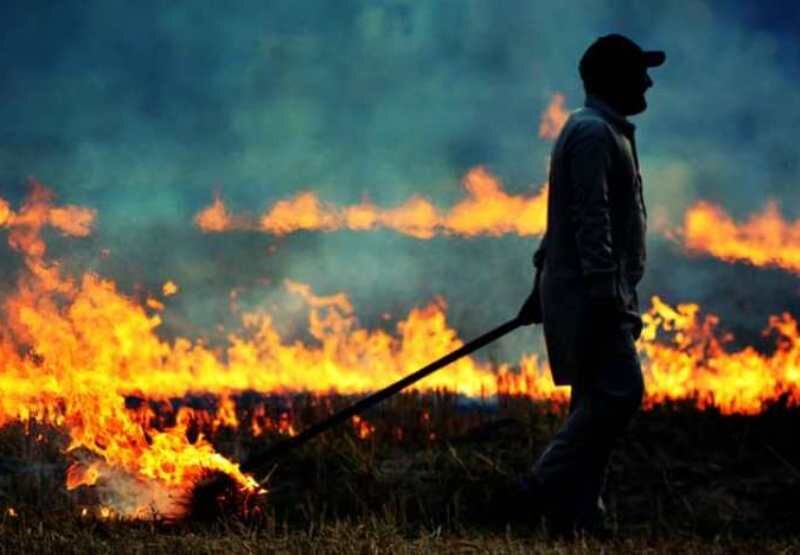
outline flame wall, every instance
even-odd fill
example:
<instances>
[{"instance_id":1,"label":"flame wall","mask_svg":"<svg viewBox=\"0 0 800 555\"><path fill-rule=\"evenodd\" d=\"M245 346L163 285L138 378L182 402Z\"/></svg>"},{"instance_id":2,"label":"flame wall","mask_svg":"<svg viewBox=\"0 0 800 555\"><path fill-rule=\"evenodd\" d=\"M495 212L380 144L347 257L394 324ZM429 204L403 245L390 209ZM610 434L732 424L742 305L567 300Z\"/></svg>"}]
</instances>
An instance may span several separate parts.
<instances>
[{"instance_id":1,"label":"flame wall","mask_svg":"<svg viewBox=\"0 0 800 555\"><path fill-rule=\"evenodd\" d=\"M191 488L212 470L229 474L247 496L262 494L253 478L243 475L235 463L219 454L204 435L225 427L238 427L239 433L261 434L266 427L293 434L282 419L264 421L256 411L249 421L240 421L233 396L247 392L268 395L297 392L358 394L378 389L462 345L458 332L448 325L444 299L439 299L398 319L392 332L360 327L347 294L317 296L308 285L287 280L285 287L311 310L306 329L311 341L289 340L279 332L272 312L243 312L240 331L228 333L225 348L210 348L202 337L164 340L157 334L167 299L180 293L180 287L170 279L156 294L139 300L120 292L114 281L90 272L71 276L57 259L49 258L43 232L49 227L70 238L84 238L93 230L96 212L76 205L54 206L52 192L32 181L30 195L17 210L0 198L9 248L25 261L14 293L4 299L0 329L0 425L42 423L60 430L69 439L64 450L72 461L65 475L68 489L95 485L116 512L134 517L182 516ZM731 334L718 332L716 315L698 316L699 306L689 303L672 307L655 296L644 318L646 326L637 347L642 352L647 406L675 399L727 413L757 413L781 400L793 406L800 403L800 328L788 312L770 317L766 334L775 342L769 354L751 347L730 349ZM534 353L514 362L482 362L466 356L414 386L423 390L442 389L473 397L510 393L564 402L567 391L555 386ZM201 394L214 398L213 410L173 407L172 400ZM353 425L361 437L372 433L369 422L354 418ZM173 419L167 421L156 407L164 406Z\"/></svg>"}]
</instances>

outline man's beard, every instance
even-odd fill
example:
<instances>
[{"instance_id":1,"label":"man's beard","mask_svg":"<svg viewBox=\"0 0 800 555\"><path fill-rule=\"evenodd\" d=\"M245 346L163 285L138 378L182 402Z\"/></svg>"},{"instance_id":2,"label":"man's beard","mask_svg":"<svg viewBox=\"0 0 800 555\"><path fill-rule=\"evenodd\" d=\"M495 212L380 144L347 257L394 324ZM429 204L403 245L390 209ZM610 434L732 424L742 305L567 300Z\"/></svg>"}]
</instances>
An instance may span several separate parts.
<instances>
[{"instance_id":1,"label":"man's beard","mask_svg":"<svg viewBox=\"0 0 800 555\"><path fill-rule=\"evenodd\" d=\"M645 111L647 107L647 102L644 93L640 95L634 96L630 98L627 104L626 108L626 115L635 115L641 113Z\"/></svg>"}]
</instances>

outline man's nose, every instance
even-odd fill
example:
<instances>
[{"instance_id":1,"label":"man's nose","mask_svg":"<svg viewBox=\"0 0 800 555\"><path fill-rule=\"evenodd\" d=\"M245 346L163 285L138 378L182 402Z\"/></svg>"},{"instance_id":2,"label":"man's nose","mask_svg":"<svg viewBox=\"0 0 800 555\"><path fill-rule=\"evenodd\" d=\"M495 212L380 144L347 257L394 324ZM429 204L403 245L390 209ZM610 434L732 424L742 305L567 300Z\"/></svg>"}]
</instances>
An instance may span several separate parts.
<instances>
[{"instance_id":1,"label":"man's nose","mask_svg":"<svg viewBox=\"0 0 800 555\"><path fill-rule=\"evenodd\" d=\"M645 84L646 88L649 88L653 86L653 82L650 77L650 76L646 74L645 77Z\"/></svg>"}]
</instances>

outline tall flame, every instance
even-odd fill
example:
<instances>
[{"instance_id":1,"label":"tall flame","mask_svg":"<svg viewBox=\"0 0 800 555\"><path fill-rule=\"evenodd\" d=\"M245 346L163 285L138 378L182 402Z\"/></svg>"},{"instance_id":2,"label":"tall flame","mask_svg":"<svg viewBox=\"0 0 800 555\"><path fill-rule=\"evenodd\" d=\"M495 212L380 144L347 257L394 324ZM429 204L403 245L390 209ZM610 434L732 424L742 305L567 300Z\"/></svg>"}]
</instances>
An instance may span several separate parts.
<instances>
[{"instance_id":1,"label":"tall flame","mask_svg":"<svg viewBox=\"0 0 800 555\"><path fill-rule=\"evenodd\" d=\"M63 234L81 237L90 234L96 213L80 206L52 206L53 194L34 180L20 210L14 213L5 199L1 201L4 226L10 228L8 246L22 253L29 271L20 277L18 291L4 302L6 324L0 327L0 380L4 393L0 406L0 425L15 421L38 421L64 428L71 438L67 451L84 450L96 456L91 461L73 463L67 474L68 488L94 484L102 477L115 478L113 502L126 514L144 516L150 511L174 517L182 510L181 501L193 483L209 470L218 470L232 476L243 488L258 489L257 484L221 455L202 436L190 443L184 422L166 431L144 428L125 404L126 392L140 391L130 378L137 374L148 384L147 373L158 368L158 358L171 349L152 334L160 319L147 316L143 309L116 292L114 284L87 272L78 282L62 276L59 266L44 259L46 247L40 233L45 224L60 230Z\"/></svg>"},{"instance_id":2,"label":"tall flame","mask_svg":"<svg viewBox=\"0 0 800 555\"><path fill-rule=\"evenodd\" d=\"M757 413L783 395L791 405L800 403L800 329L796 320L787 313L770 317L765 333L776 337L776 348L771 355L763 355L750 346L729 353L723 346L734 339L730 334L717 335L714 331L720 320L711 314L700 319L698 304L681 304L674 308L666 304L658 297L653 297L651 309L644 315L645 326L639 346L646 362L648 401L649 405L669 400L692 399L701 407L719 407L723 413Z\"/></svg>"},{"instance_id":3,"label":"tall flame","mask_svg":"<svg viewBox=\"0 0 800 555\"><path fill-rule=\"evenodd\" d=\"M800 274L800 219L790 222L783 219L775 202L769 202L762 211L752 216L744 223L738 224L722 208L707 202L698 202L688 209L685 215L682 233L685 246L691 251L708 254L727 261L742 261L758 266L773 266Z\"/></svg>"}]
</instances>

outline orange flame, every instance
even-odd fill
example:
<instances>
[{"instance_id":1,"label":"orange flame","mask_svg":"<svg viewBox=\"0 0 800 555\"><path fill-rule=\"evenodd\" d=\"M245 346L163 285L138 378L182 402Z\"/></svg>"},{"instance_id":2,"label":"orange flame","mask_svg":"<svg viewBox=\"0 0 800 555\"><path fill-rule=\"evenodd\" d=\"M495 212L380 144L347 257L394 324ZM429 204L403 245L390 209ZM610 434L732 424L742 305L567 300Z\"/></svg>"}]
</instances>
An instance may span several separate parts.
<instances>
[{"instance_id":1,"label":"orange flame","mask_svg":"<svg viewBox=\"0 0 800 555\"><path fill-rule=\"evenodd\" d=\"M219 196L215 196L212 204L197 213L194 220L198 228L207 233L237 230L257 230L279 236L302 231L335 231L339 230L364 231L387 229L421 239L429 239L439 234L471 236L484 235L494 236L511 233L523 236L543 234L546 224L547 186L543 185L535 196L511 196L503 190L501 183L484 168L476 167L469 171L463 182L467 197L445 212L440 211L433 203L419 195L414 195L401 205L391 208L381 208L366 200L358 204L342 207L322 201L315 193L308 191L302 192L289 199L281 200L265 211L257 221L244 215L232 216ZM569 116L564 95L556 92L540 117L539 137L555 140Z\"/></svg>"},{"instance_id":2,"label":"orange flame","mask_svg":"<svg viewBox=\"0 0 800 555\"><path fill-rule=\"evenodd\" d=\"M685 245L690 251L708 254L727 261L743 261L758 266L771 266L785 269L800 274L800 219L790 223L782 219L776 202L769 202L763 211L752 216L744 223L738 224L721 208L707 202L698 202L687 210L684 220L683 236Z\"/></svg>"},{"instance_id":3,"label":"orange flame","mask_svg":"<svg viewBox=\"0 0 800 555\"><path fill-rule=\"evenodd\" d=\"M344 207L324 202L312 192L302 192L292 198L279 201L256 221L245 216L231 216L219 196L195 217L196 224L203 232L221 232L233 230L257 230L276 235L283 235L300 231L333 231L345 229L356 231L389 229L420 239L429 239L441 234L471 237L480 235L495 236L512 233L522 236L541 235L546 227L547 183L534 197L510 195L503 190L501 183L484 168L476 167L469 171L462 182L467 197L444 213L423 196L415 195L399 206L386 209L378 207L368 201ZM703 253L731 262L744 261L759 266L773 266L800 273L800 220L786 223L780 215L776 203L770 201L762 212L753 216L743 224L738 224L722 209L708 202L700 201L686 211L683 230L676 233L664 220L655 221L655 228L668 239L673 240L682 235L687 249L692 252ZM570 115L564 94L556 92L540 116L539 137L551 140L556 139ZM0 227L4 219L4 207L0 204Z\"/></svg>"},{"instance_id":4,"label":"orange flame","mask_svg":"<svg viewBox=\"0 0 800 555\"><path fill-rule=\"evenodd\" d=\"M301 230L315 230L330 231L340 227L340 219L335 210L324 205L313 193L305 192L299 194L290 200L279 201L267 212L261 217L260 228L266 232L278 235L283 235Z\"/></svg>"},{"instance_id":5,"label":"orange flame","mask_svg":"<svg viewBox=\"0 0 800 555\"><path fill-rule=\"evenodd\" d=\"M61 275L59 267L44 260L46 246L39 233L46 224L72 236L87 236L94 220L93 210L74 206L52 207L53 194L36 182L31 182L30 193L17 213L2 199L5 227L10 227L9 246L23 254L29 272L21 277L17 293L5 300L6 326L0 327L0 382L6 394L0 403L0 423L34 420L65 428L71 437L67 452L82 449L100 457L84 464L79 461L68 470L67 488L96 483L99 479L123 471L136 485L122 501L128 515L139 515L145 507L155 508L161 515L174 516L181 510L179 499L206 470L219 470L232 476L242 487L258 491L257 483L240 472L237 465L220 456L202 436L190 443L184 424L165 431L143 428L125 407L126 382L133 373L147 370L145 365L164 348L155 343L136 345L137 336L144 334L155 340L151 330L161 322L157 317L148 318L141 308L116 293L114 285L91 274L85 274L78 285ZM109 342L99 350L99 342ZM119 357L110 353L119 349ZM131 494L137 501L131 506ZM97 310L108 311L103 317ZM114 371L107 364L119 366Z\"/></svg>"},{"instance_id":6,"label":"orange flame","mask_svg":"<svg viewBox=\"0 0 800 555\"><path fill-rule=\"evenodd\" d=\"M6 200L0 198L0 227L10 227L9 243L12 247L25 253L31 258L40 258L45 254L46 246L40 235L41 229L47 225L59 230L65 235L71 236L84 237L90 234L96 214L94 210L72 205L57 207L52 206L53 194L36 180L30 180L29 185L29 194L18 212L14 212Z\"/></svg>"},{"instance_id":7,"label":"orange flame","mask_svg":"<svg viewBox=\"0 0 800 555\"><path fill-rule=\"evenodd\" d=\"M0 227L4 227L10 224L13 214L13 212L8 202L1 198L0 199Z\"/></svg>"},{"instance_id":8,"label":"orange flame","mask_svg":"<svg viewBox=\"0 0 800 555\"><path fill-rule=\"evenodd\" d=\"M540 117L539 134L540 138L551 140L555 140L566 122L570 114L566 107L566 99L564 95L560 93L555 93L547 107Z\"/></svg>"},{"instance_id":9,"label":"orange flame","mask_svg":"<svg viewBox=\"0 0 800 555\"><path fill-rule=\"evenodd\" d=\"M169 280L163 284L162 288L162 292L164 296L171 296L177 293L179 289L177 285L173 281Z\"/></svg>"},{"instance_id":10,"label":"orange flame","mask_svg":"<svg viewBox=\"0 0 800 555\"><path fill-rule=\"evenodd\" d=\"M356 434L360 439L365 439L369 437L374 433L375 429L371 424L358 415L354 415L352 418L352 424Z\"/></svg>"},{"instance_id":11,"label":"orange flame","mask_svg":"<svg viewBox=\"0 0 800 555\"><path fill-rule=\"evenodd\" d=\"M522 236L541 235L546 227L546 210L547 186L543 186L534 196L507 194L498 179L481 166L468 171L463 182L466 197L446 211L442 211L422 196L413 196L401 205L386 210L366 201L354 205L342 207L323 202L312 192L303 192L289 199L279 201L262 215L257 224L243 216L234 217L229 215L221 199L215 198L214 203L195 216L195 222L203 232L219 232L240 229L255 229L275 235L284 235L300 231L333 231L345 229L353 231L367 231L379 229L388 229L420 239L429 239L437 235L490 236L512 233Z\"/></svg>"},{"instance_id":12,"label":"orange flame","mask_svg":"<svg viewBox=\"0 0 800 555\"><path fill-rule=\"evenodd\" d=\"M727 352L722 345L734 339L728 333L719 338L713 333L719 319L711 314L702 319L698 317L699 307L694 304L683 304L674 309L655 296L652 307L644 317L646 325L640 341L640 347L646 361L648 398L649 405L667 400L694 399L700 407L716 406L724 413L759 413L768 403L785 395L789 403L796 405L800 402L800 332L797 321L787 313L770 317L766 333L777 336L776 350L769 356L762 355L749 346L735 352ZM670 335L669 341L657 341L658 334L666 332Z\"/></svg>"},{"instance_id":13,"label":"orange flame","mask_svg":"<svg viewBox=\"0 0 800 555\"><path fill-rule=\"evenodd\" d=\"M499 181L482 168L476 168L467 174L464 184L469 196L453 207L445 222L445 228L458 235L473 236L482 234L495 236L508 233L514 233L521 236L538 235L542 234L546 227L547 203L547 185L543 186L538 194L532 198L512 196L504 192Z\"/></svg>"},{"instance_id":14,"label":"orange flame","mask_svg":"<svg viewBox=\"0 0 800 555\"><path fill-rule=\"evenodd\" d=\"M214 201L207 207L199 212L195 217L195 221L196 225L205 231L210 232L220 232L228 230L232 228L232 219L220 197L215 195Z\"/></svg>"},{"instance_id":15,"label":"orange flame","mask_svg":"<svg viewBox=\"0 0 800 555\"><path fill-rule=\"evenodd\" d=\"M393 331L361 328L347 295L316 296L308 285L287 281L287 291L304 299L309 308L308 330L314 343L306 344L281 337L269 313L246 313L241 333L230 334L224 351L211 349L202 341L180 337L166 342L156 334L162 319L119 291L113 281L88 273L75 279L64 278L57 266L43 262L38 227L28 224L24 240L15 240L16 222L10 228L9 243L29 260L16 292L6 299L0 326L0 425L16 421L40 421L59 427L69 435L68 451L75 460L66 479L69 488L92 484L112 489L108 504L120 515L146 517L153 506L162 514L177 516L182 509L174 501L207 470L219 470L232 476L242 488L257 490L257 484L231 461L220 455L202 433L192 434L189 429L200 420L216 430L220 426L247 428L257 434L269 429L295 434L287 417L272 423L256 410L250 422L239 422L232 396L243 391L274 393L305 391L322 394L333 391L356 394L378 389L464 344L447 320L445 300L439 299L425 307L412 309ZM697 305L670 307L655 297L639 347L643 356L649 405L672 399L691 399L702 407L715 407L725 413L755 413L784 395L791 403L800 403L800 329L789 314L771 317L768 331L777 338L775 350L763 355L751 347L726 351L729 336L715 334L716 317L699 318ZM536 354L528 354L515 364L493 364L468 356L417 384L420 390L445 389L474 397L508 393L564 402L568 390L555 387ZM170 423L162 422L150 407L128 408L126 399L132 397L163 403L191 394L213 395L218 401L214 414L182 407ZM36 212L28 206L41 206L41 191L35 190L14 218ZM363 419L352 420L358 436L370 436L372 428Z\"/></svg>"},{"instance_id":16,"label":"orange flame","mask_svg":"<svg viewBox=\"0 0 800 555\"><path fill-rule=\"evenodd\" d=\"M686 211L683 230L684 243L690 251L710 254L715 257L732 262L747 262L756 266L771 266L795 272L800 272L800 219L790 223L783 219L775 202L769 202L762 212L754 215L742 224L737 224L723 209L708 202L698 202Z\"/></svg>"}]
</instances>

